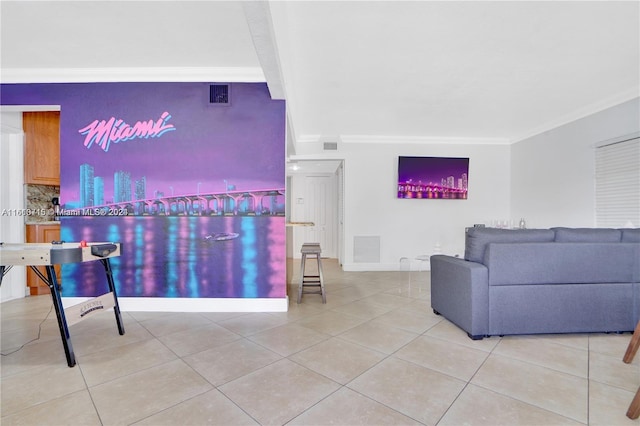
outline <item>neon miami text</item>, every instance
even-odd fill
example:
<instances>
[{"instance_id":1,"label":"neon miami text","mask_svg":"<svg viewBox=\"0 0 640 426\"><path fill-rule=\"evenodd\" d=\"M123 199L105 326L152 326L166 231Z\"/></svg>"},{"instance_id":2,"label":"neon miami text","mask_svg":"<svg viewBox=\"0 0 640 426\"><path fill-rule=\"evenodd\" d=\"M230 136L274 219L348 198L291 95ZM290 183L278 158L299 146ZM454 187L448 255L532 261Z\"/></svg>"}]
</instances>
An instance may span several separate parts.
<instances>
[{"instance_id":1,"label":"neon miami text","mask_svg":"<svg viewBox=\"0 0 640 426\"><path fill-rule=\"evenodd\" d=\"M112 117L108 120L95 120L91 123L77 132L85 136L84 145L88 150L94 143L106 152L108 151L111 143L117 143L138 138L143 139L159 137L168 132L177 130L174 126L168 123L171 117L170 113L165 111L157 120L138 121L134 125L130 125L123 120Z\"/></svg>"}]
</instances>

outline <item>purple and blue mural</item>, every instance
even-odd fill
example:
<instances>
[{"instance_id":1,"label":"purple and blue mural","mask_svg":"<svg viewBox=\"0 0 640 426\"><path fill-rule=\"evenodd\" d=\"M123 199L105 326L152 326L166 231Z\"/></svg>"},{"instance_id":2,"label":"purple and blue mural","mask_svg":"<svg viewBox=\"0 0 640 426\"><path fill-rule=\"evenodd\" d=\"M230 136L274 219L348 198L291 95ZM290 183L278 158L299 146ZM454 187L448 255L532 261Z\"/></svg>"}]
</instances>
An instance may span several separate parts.
<instances>
[{"instance_id":1,"label":"purple and blue mural","mask_svg":"<svg viewBox=\"0 0 640 426\"><path fill-rule=\"evenodd\" d=\"M286 296L284 195L285 145L285 102L271 100L266 84L230 83L231 102L223 105L210 103L210 83L96 83L92 84L3 84L0 100L3 105L60 105L61 173L61 238L65 241L116 241L122 243L122 255L112 261L120 297L266 298ZM101 293L100 270L89 265L64 265L62 276L64 296L94 296Z\"/></svg>"}]
</instances>

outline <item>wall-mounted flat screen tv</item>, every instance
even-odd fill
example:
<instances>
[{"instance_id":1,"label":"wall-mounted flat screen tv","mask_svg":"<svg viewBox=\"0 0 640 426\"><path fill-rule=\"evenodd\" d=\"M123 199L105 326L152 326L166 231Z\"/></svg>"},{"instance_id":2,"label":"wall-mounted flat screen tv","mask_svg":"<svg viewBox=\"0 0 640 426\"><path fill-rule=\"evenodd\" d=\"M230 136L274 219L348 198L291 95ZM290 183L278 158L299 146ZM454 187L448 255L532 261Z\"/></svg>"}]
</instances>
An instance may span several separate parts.
<instances>
[{"instance_id":1,"label":"wall-mounted flat screen tv","mask_svg":"<svg viewBox=\"0 0 640 426\"><path fill-rule=\"evenodd\" d=\"M469 158L433 157L399 156L398 163L397 198L410 199L467 199L468 193Z\"/></svg>"}]
</instances>

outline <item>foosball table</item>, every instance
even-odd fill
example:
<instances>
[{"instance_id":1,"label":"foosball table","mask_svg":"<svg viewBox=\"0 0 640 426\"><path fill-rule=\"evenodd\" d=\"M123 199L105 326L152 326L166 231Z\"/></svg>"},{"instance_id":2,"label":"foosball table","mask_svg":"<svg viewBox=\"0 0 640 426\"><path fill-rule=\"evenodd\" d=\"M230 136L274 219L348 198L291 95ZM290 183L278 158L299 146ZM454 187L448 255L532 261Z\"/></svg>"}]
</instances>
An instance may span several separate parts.
<instances>
[{"instance_id":1,"label":"foosball table","mask_svg":"<svg viewBox=\"0 0 640 426\"><path fill-rule=\"evenodd\" d=\"M68 242L36 243L0 243L0 286L4 276L14 266L28 266L46 283L50 290L68 366L72 367L76 364L75 357L68 327L96 313L113 308L119 334L123 336L125 332L117 297L110 260L111 258L120 256L120 243L87 243L83 241L74 243ZM104 268L108 288L108 292L92 299L67 308L63 307L60 291L54 265L89 262L100 261ZM44 266L46 270L46 276L36 267Z\"/></svg>"}]
</instances>

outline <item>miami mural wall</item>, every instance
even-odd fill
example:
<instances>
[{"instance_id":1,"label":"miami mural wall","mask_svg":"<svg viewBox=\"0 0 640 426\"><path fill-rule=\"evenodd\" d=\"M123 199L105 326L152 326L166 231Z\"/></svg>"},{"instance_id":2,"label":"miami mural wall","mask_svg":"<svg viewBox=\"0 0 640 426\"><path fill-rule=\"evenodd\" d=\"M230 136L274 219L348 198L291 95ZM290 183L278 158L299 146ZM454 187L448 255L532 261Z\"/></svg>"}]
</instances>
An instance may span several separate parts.
<instances>
[{"instance_id":1,"label":"miami mural wall","mask_svg":"<svg viewBox=\"0 0 640 426\"><path fill-rule=\"evenodd\" d=\"M61 239L68 242L118 241L122 243L122 256L112 261L119 297L241 298L281 298L286 296L285 221L285 102L271 100L266 84L244 83L221 84L199 83L94 83L88 84L5 84L1 86L0 98L2 105L60 105L61 171ZM63 296L96 296L103 291L103 272L96 261L80 265L65 265L62 272Z\"/></svg>"}]
</instances>

